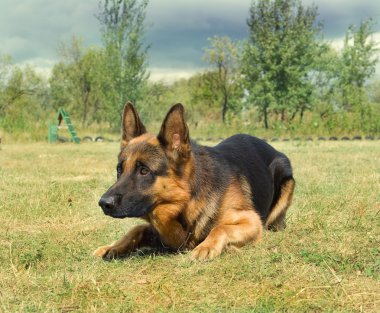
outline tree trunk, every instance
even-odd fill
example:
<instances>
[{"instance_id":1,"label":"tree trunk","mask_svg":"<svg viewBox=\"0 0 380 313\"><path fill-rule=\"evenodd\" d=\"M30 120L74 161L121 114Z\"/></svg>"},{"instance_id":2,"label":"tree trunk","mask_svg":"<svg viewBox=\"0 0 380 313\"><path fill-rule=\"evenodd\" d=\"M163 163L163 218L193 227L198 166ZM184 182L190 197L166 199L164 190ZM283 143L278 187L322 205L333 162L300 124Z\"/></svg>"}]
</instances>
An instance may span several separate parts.
<instances>
[{"instance_id":1,"label":"tree trunk","mask_svg":"<svg viewBox=\"0 0 380 313\"><path fill-rule=\"evenodd\" d=\"M264 125L265 129L268 129L268 118L267 107L264 107Z\"/></svg>"},{"instance_id":2,"label":"tree trunk","mask_svg":"<svg viewBox=\"0 0 380 313\"><path fill-rule=\"evenodd\" d=\"M225 117L227 112L228 104L228 99L227 94L224 94L223 104L222 111L222 120L224 124L225 122Z\"/></svg>"},{"instance_id":3,"label":"tree trunk","mask_svg":"<svg viewBox=\"0 0 380 313\"><path fill-rule=\"evenodd\" d=\"M86 91L83 98L83 111L82 122L82 126L85 128L88 115L88 106L89 96L89 92Z\"/></svg>"},{"instance_id":4,"label":"tree trunk","mask_svg":"<svg viewBox=\"0 0 380 313\"><path fill-rule=\"evenodd\" d=\"M305 110L305 109L304 105L301 109L300 114L300 123L302 123Z\"/></svg>"}]
</instances>

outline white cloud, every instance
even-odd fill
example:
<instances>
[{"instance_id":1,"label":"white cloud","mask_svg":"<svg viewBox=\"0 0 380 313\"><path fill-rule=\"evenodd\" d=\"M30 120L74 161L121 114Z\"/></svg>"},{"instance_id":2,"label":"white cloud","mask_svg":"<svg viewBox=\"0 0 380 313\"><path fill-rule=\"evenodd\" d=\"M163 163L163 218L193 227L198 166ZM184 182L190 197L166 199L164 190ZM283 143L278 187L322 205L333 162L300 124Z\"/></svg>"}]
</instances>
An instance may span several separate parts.
<instances>
[{"instance_id":1,"label":"white cloud","mask_svg":"<svg viewBox=\"0 0 380 313\"><path fill-rule=\"evenodd\" d=\"M20 63L19 63L21 67L30 66L34 68L36 72L40 75L45 79L47 79L51 76L51 72L54 65L55 63L56 65L57 60L53 59L40 58L36 57L38 58L29 59Z\"/></svg>"},{"instance_id":2,"label":"white cloud","mask_svg":"<svg viewBox=\"0 0 380 313\"><path fill-rule=\"evenodd\" d=\"M150 81L155 82L161 81L165 83L172 83L177 80L190 78L191 76L204 70L203 68L195 68L191 69L185 68L179 69L181 68L162 68L152 67L154 68L150 68L151 73L150 76Z\"/></svg>"},{"instance_id":3,"label":"white cloud","mask_svg":"<svg viewBox=\"0 0 380 313\"><path fill-rule=\"evenodd\" d=\"M376 53L378 60L376 67L375 79L380 79L380 32L376 32L372 34L371 39L372 40L376 43L375 48L377 49L377 53ZM337 51L339 51L343 50L345 37L339 37L341 38L336 38L328 41L332 48L336 50Z\"/></svg>"},{"instance_id":4,"label":"white cloud","mask_svg":"<svg viewBox=\"0 0 380 313\"><path fill-rule=\"evenodd\" d=\"M338 51L342 50L342 49L344 45L344 41L345 37L344 36L342 37L336 38L328 41L332 47L333 48ZM376 43L376 49L380 49L380 32L376 32L372 34L371 39L372 40Z\"/></svg>"}]
</instances>

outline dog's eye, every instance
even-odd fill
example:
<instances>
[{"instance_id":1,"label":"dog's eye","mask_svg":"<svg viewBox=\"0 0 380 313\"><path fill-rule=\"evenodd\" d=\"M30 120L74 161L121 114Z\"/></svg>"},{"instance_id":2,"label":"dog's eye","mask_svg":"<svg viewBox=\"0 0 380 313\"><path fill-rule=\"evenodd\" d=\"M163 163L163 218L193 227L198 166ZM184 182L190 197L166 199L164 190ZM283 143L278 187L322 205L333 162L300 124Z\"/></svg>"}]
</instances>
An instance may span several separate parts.
<instances>
[{"instance_id":1,"label":"dog's eye","mask_svg":"<svg viewBox=\"0 0 380 313\"><path fill-rule=\"evenodd\" d=\"M137 167L137 171L140 175L145 176L150 173L150 169L142 163L138 161L136 165Z\"/></svg>"},{"instance_id":2,"label":"dog's eye","mask_svg":"<svg viewBox=\"0 0 380 313\"><path fill-rule=\"evenodd\" d=\"M116 168L117 174L117 178L118 180L121 175L123 171L122 164L123 163L119 163Z\"/></svg>"},{"instance_id":3,"label":"dog's eye","mask_svg":"<svg viewBox=\"0 0 380 313\"><path fill-rule=\"evenodd\" d=\"M144 175L143 176L147 175L150 171L147 167L143 166L141 166L139 170L140 175Z\"/></svg>"}]
</instances>

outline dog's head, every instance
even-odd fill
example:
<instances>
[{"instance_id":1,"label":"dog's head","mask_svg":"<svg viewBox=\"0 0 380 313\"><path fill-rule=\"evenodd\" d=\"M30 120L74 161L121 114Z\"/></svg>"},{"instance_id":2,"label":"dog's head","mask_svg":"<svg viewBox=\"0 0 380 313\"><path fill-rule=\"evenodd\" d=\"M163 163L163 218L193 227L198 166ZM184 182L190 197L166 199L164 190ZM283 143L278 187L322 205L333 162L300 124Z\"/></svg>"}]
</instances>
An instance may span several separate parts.
<instances>
[{"instance_id":1,"label":"dog's head","mask_svg":"<svg viewBox=\"0 0 380 313\"><path fill-rule=\"evenodd\" d=\"M145 128L132 104L128 103L123 110L122 121L122 134L121 147L118 159L117 169L117 180L101 198L99 203L105 214L116 218L133 217L142 217L150 213L160 204L180 203L187 200L189 194L188 186L183 178L191 174L191 154L188 128L184 118L184 107L180 104L174 105L169 111L162 125L158 136L147 133Z\"/></svg>"}]
</instances>

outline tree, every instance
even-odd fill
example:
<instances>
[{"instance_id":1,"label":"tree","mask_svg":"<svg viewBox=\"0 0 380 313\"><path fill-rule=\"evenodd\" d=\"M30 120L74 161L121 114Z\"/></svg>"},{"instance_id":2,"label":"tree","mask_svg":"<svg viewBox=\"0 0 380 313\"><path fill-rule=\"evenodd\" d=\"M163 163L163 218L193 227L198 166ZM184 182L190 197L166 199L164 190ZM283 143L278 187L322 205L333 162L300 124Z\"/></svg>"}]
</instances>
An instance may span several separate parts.
<instances>
[{"instance_id":1,"label":"tree","mask_svg":"<svg viewBox=\"0 0 380 313\"><path fill-rule=\"evenodd\" d=\"M368 97L365 89L365 85L369 78L371 78L375 72L375 67L378 60L376 56L376 43L371 39L373 23L372 20L366 20L361 23L357 30L354 26L350 26L347 32L344 43L341 59L341 65L338 85L341 92L342 99L341 104L344 109L351 111L355 110L360 112L361 120L363 121L368 101Z\"/></svg>"},{"instance_id":2,"label":"tree","mask_svg":"<svg viewBox=\"0 0 380 313\"><path fill-rule=\"evenodd\" d=\"M224 124L227 111L231 106L232 98L238 94L241 96L242 92L239 88L240 70L239 64L240 48L240 43L232 41L228 36L221 37L215 36L209 39L210 47L205 49L204 60L215 67L217 75L211 76L209 77L215 77L216 86L221 96L222 102L221 104L222 108L222 120Z\"/></svg>"},{"instance_id":3,"label":"tree","mask_svg":"<svg viewBox=\"0 0 380 313\"><path fill-rule=\"evenodd\" d=\"M22 67L11 64L10 58L6 61L8 69L2 71L3 76L1 80L0 99L0 126L10 133L19 130L24 130L41 120L41 117L45 116L44 107L46 105L44 97L47 90L45 82L36 72L33 67L29 66Z\"/></svg>"},{"instance_id":4,"label":"tree","mask_svg":"<svg viewBox=\"0 0 380 313\"><path fill-rule=\"evenodd\" d=\"M294 118L298 112L302 116L304 111L308 109L311 100L313 88L309 76L313 69L316 56L321 53L319 43L316 37L320 33L321 25L316 25L317 8L313 6L305 8L299 0L254 0L250 8L250 15L248 20L249 32L249 37L245 45L242 66L242 71L244 75L250 101L257 107L264 121L265 128L269 127L268 116L270 110L279 115L282 121Z\"/></svg>"},{"instance_id":5,"label":"tree","mask_svg":"<svg viewBox=\"0 0 380 313\"><path fill-rule=\"evenodd\" d=\"M205 72L196 74L187 79L187 84L186 88L189 90L191 97L191 103L196 105L200 105L205 107L205 109L215 108L216 106L219 110L220 103L223 103L222 94L219 89L219 73L215 71L207 71Z\"/></svg>"},{"instance_id":6,"label":"tree","mask_svg":"<svg viewBox=\"0 0 380 313\"><path fill-rule=\"evenodd\" d=\"M211 121L214 123L220 121L222 115L220 113L220 106L223 101L219 83L219 73L215 71L207 71L202 73L197 73L186 80L186 88L189 93L189 103L187 104L188 110L188 120L198 126L199 121L203 122L206 120Z\"/></svg>"},{"instance_id":7,"label":"tree","mask_svg":"<svg viewBox=\"0 0 380 313\"><path fill-rule=\"evenodd\" d=\"M371 102L377 104L379 107L380 110L380 80L376 80L370 84L369 92L370 100Z\"/></svg>"},{"instance_id":8,"label":"tree","mask_svg":"<svg viewBox=\"0 0 380 313\"><path fill-rule=\"evenodd\" d=\"M6 89L8 82L9 79L12 72L12 60L10 56L4 55L5 56L0 56L0 114L3 115L5 110L9 105L9 101L8 101L6 93Z\"/></svg>"},{"instance_id":9,"label":"tree","mask_svg":"<svg viewBox=\"0 0 380 313\"><path fill-rule=\"evenodd\" d=\"M70 78L68 65L61 61L53 66L51 74L49 80L49 91L53 110L57 110L62 107L72 112L75 106L75 98L71 90L72 88L72 82Z\"/></svg>"},{"instance_id":10,"label":"tree","mask_svg":"<svg viewBox=\"0 0 380 313\"><path fill-rule=\"evenodd\" d=\"M19 100L25 97L30 97L38 94L41 89L43 89L43 82L41 77L37 75L37 74L33 68L27 65L24 69L16 66L8 73L8 79L7 79L2 91L0 110L1 113L5 114L7 110L12 108Z\"/></svg>"},{"instance_id":11,"label":"tree","mask_svg":"<svg viewBox=\"0 0 380 313\"><path fill-rule=\"evenodd\" d=\"M59 50L62 60L62 62L56 64L53 68L50 80L51 94L55 109L62 107L68 108L72 114L76 115L82 120L82 126L86 126L96 118L97 112L100 108L101 98L100 90L101 64L103 56L102 52L98 49L94 48L85 49L82 44L82 40L74 36L69 44L61 43Z\"/></svg>"},{"instance_id":12,"label":"tree","mask_svg":"<svg viewBox=\"0 0 380 313\"><path fill-rule=\"evenodd\" d=\"M148 47L144 45L144 37L146 29L145 22L145 10L149 0L105 0L99 3L100 11L97 17L101 24L101 30L104 47L104 58L103 62L104 70L103 92L105 93L109 122L118 126L120 113L125 102L129 100L136 104L142 98L148 77L147 68L147 55Z\"/></svg>"},{"instance_id":13,"label":"tree","mask_svg":"<svg viewBox=\"0 0 380 313\"><path fill-rule=\"evenodd\" d=\"M338 53L326 43L321 45L321 49L322 53L316 57L315 63L315 67L309 75L313 86L313 97L310 108L313 112L317 113L321 120L324 120L336 112L338 107L337 94L337 84L338 84L340 57Z\"/></svg>"}]
</instances>

